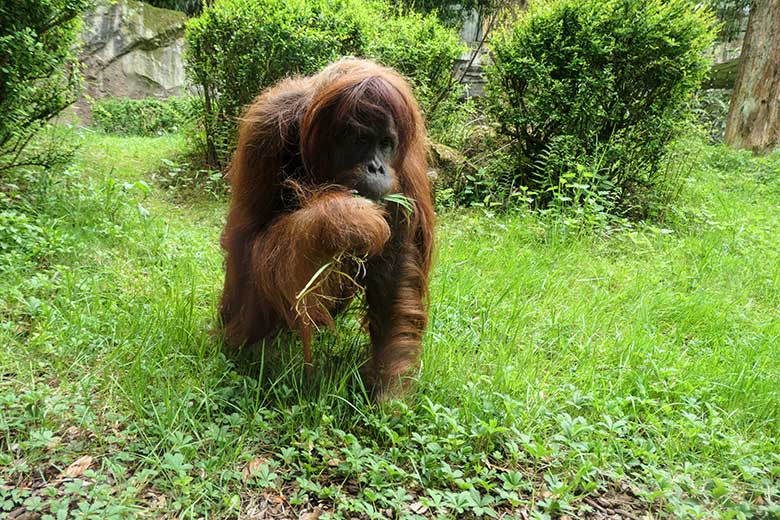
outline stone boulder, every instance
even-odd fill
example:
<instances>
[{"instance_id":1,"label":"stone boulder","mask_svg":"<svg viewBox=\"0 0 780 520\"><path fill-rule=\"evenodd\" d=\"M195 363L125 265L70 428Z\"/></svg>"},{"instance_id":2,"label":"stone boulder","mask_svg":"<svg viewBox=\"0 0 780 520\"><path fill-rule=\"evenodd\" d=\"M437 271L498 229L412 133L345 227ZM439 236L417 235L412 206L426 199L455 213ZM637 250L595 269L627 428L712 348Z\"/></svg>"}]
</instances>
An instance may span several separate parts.
<instances>
[{"instance_id":1,"label":"stone boulder","mask_svg":"<svg viewBox=\"0 0 780 520\"><path fill-rule=\"evenodd\" d=\"M85 18L81 38L83 44L80 60L84 68L85 92L88 96L97 99L108 96L136 98L151 97L164 98L183 94L186 90L183 52L185 44L184 33L187 18L184 13L159 8L134 0L118 0L114 2L100 2Z\"/></svg>"}]
</instances>

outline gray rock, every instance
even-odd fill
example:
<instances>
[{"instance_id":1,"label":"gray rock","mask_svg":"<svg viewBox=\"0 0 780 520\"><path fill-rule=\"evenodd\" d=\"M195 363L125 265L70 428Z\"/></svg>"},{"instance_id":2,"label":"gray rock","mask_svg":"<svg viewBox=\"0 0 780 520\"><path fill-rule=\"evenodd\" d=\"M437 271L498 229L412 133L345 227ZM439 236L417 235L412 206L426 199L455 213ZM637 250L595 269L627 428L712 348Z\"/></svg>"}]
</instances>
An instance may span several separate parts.
<instances>
[{"instance_id":1,"label":"gray rock","mask_svg":"<svg viewBox=\"0 0 780 520\"><path fill-rule=\"evenodd\" d=\"M118 0L114 2L100 2L85 18L81 35L82 45L80 60L82 64L85 81L85 94L94 99L110 96L136 98L152 97L163 98L181 95L186 92L183 52L185 44L184 31L187 18L184 13L159 8L134 0ZM89 120L89 104L83 98L74 107L81 118Z\"/></svg>"}]
</instances>

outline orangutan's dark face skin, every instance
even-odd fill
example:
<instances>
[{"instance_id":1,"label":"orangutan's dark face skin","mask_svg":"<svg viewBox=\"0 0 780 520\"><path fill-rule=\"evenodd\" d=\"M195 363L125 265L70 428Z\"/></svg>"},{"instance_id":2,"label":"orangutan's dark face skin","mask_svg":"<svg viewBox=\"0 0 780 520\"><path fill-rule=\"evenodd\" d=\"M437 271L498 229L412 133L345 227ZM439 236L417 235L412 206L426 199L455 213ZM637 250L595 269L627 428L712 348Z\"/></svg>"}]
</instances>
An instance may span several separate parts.
<instances>
[{"instance_id":1,"label":"orangutan's dark face skin","mask_svg":"<svg viewBox=\"0 0 780 520\"><path fill-rule=\"evenodd\" d=\"M395 173L392 166L395 162L398 138L391 122L388 122L380 128L372 128L364 129L360 132L347 135L340 142L344 144L333 149L334 170L345 172L344 184L357 191L359 195L374 200L378 200L398 189Z\"/></svg>"}]
</instances>

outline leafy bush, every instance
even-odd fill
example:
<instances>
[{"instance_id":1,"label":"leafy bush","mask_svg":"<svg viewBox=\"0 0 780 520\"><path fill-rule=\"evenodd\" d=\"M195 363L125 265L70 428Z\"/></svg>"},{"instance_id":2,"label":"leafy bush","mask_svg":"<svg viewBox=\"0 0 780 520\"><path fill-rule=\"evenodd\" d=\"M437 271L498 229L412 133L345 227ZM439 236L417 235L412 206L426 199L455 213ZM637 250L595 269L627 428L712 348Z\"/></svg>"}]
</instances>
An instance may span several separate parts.
<instances>
[{"instance_id":1,"label":"leafy bush","mask_svg":"<svg viewBox=\"0 0 780 520\"><path fill-rule=\"evenodd\" d=\"M154 98L138 99L114 98L106 98L95 102L92 108L93 119L97 127L106 132L122 135L154 136L165 132L178 130L190 123L195 116L197 108L197 100L193 98L173 98L162 100Z\"/></svg>"},{"instance_id":2,"label":"leafy bush","mask_svg":"<svg viewBox=\"0 0 780 520\"><path fill-rule=\"evenodd\" d=\"M444 110L457 94L450 81L448 73L462 49L456 35L443 27L434 16L417 15L404 16L380 2L356 0L218 0L188 25L187 36L189 48L187 58L191 80L202 90L204 103L203 124L207 161L213 168L221 168L226 164L234 144L236 120L243 108L264 88L289 75L313 73L328 63L346 55L366 56L396 67L410 78L420 95L424 107Z\"/></svg>"},{"instance_id":3,"label":"leafy bush","mask_svg":"<svg viewBox=\"0 0 780 520\"><path fill-rule=\"evenodd\" d=\"M79 17L91 0L4 0L0 5L0 174L15 166L47 166L70 156L63 148L48 149L44 152L25 153L25 148L35 134L48 124L49 120L75 101L81 78L75 60L75 44L80 24Z\"/></svg>"},{"instance_id":4,"label":"leafy bush","mask_svg":"<svg viewBox=\"0 0 780 520\"><path fill-rule=\"evenodd\" d=\"M459 100L465 89L455 81L452 74L455 59L465 51L465 47L461 44L457 34L443 26L439 20L433 16L411 12L386 19L364 50L363 54L397 70L407 78L413 86L416 97L426 117L429 132L434 140L450 144L450 130L457 125L464 112Z\"/></svg>"},{"instance_id":5,"label":"leafy bush","mask_svg":"<svg viewBox=\"0 0 780 520\"><path fill-rule=\"evenodd\" d=\"M513 179L530 188L537 200L544 204L551 202L553 192L564 183L593 186L593 179L576 176L577 171L588 172L616 197L616 211L645 217L666 178L661 164L668 145L691 115L690 100L709 67L702 53L712 40L713 20L710 13L687 0L552 0L533 4L515 26L499 33L491 44L495 64L487 69L488 109L498 122L498 131L512 140L516 162Z\"/></svg>"}]
</instances>

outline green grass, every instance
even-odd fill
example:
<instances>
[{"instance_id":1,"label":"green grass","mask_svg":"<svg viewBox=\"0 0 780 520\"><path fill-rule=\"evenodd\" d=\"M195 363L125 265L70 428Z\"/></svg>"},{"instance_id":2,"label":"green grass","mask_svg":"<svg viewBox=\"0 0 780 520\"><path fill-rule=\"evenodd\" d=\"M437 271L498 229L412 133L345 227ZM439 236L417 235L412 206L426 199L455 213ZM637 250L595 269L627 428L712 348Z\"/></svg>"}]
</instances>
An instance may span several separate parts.
<instances>
[{"instance_id":1,"label":"green grass","mask_svg":"<svg viewBox=\"0 0 780 520\"><path fill-rule=\"evenodd\" d=\"M120 138L89 134L72 170L26 182L26 194L0 188L0 515L22 507L63 519L66 511L80 518L251 518L253 514L295 518L316 508L341 518L510 516L525 517L649 514L654 517L737 518L780 516L780 367L780 156L762 158L692 143L696 157L679 206L664 227L638 225L611 232L581 231L552 218L521 212L497 216L471 210L439 214L438 251L431 296L431 318L418 390L412 402L375 407L363 397L356 369L367 341L352 315L341 320L339 336L322 335L315 346L318 380L305 384L299 344L285 337L265 356L238 356L223 351L216 330L216 306L222 282L222 259L218 244L225 205L207 194L183 198L161 189L151 175L184 146L181 137ZM90 469L66 468L83 455L92 457Z\"/></svg>"}]
</instances>

